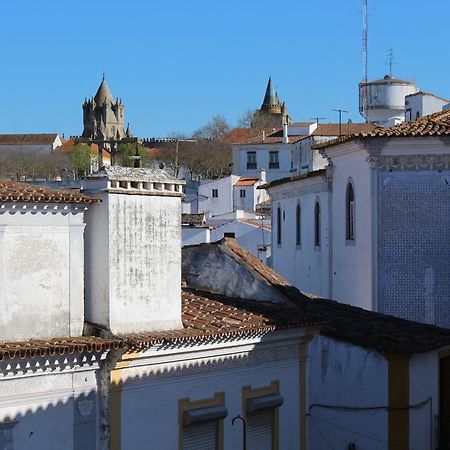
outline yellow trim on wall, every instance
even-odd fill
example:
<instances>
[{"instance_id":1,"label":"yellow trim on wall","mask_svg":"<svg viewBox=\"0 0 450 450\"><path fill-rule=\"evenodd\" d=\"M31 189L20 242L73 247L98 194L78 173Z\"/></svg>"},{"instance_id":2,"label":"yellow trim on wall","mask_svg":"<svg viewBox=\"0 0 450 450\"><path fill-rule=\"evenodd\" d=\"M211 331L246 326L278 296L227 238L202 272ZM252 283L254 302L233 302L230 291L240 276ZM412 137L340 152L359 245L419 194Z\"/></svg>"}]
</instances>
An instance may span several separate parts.
<instances>
[{"instance_id":1,"label":"yellow trim on wall","mask_svg":"<svg viewBox=\"0 0 450 450\"><path fill-rule=\"evenodd\" d=\"M110 428L111 450L121 450L121 435L122 421L121 417L122 413L122 390L123 384L122 371L129 366L133 358L139 353L135 352L126 352L117 363L115 367L111 372L110 385Z\"/></svg>"},{"instance_id":2,"label":"yellow trim on wall","mask_svg":"<svg viewBox=\"0 0 450 450\"><path fill-rule=\"evenodd\" d=\"M410 378L409 368L410 354L387 354L386 357L388 364L388 403L389 407L388 412L388 450L409 450L409 400Z\"/></svg>"},{"instance_id":3,"label":"yellow trim on wall","mask_svg":"<svg viewBox=\"0 0 450 450\"><path fill-rule=\"evenodd\" d=\"M225 406L225 392L216 392L212 398L192 401L188 398L179 399L178 417L179 431L179 450L182 450L183 426L183 422L184 412L195 409L212 407L217 406ZM216 450L223 450L224 442L224 419L219 419L217 425L217 435Z\"/></svg>"},{"instance_id":4,"label":"yellow trim on wall","mask_svg":"<svg viewBox=\"0 0 450 450\"><path fill-rule=\"evenodd\" d=\"M248 399L256 398L275 394L279 394L279 380L273 380L269 386L261 388L256 388L252 389L250 385L247 385L242 388L242 409L244 418L247 422L247 412L246 407ZM279 408L273 408L272 425L272 450L279 450Z\"/></svg>"}]
</instances>

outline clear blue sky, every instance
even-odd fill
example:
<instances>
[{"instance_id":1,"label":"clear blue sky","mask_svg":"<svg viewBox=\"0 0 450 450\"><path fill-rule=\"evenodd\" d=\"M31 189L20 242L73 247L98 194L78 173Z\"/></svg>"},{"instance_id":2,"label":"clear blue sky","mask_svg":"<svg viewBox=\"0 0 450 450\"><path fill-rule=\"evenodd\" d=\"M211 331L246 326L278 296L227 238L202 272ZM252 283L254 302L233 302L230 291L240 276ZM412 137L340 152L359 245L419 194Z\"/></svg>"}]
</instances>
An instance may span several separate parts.
<instances>
[{"instance_id":1,"label":"clear blue sky","mask_svg":"<svg viewBox=\"0 0 450 450\"><path fill-rule=\"evenodd\" d=\"M290 113L297 122L317 115L337 122L337 114L330 111L333 107L350 110L349 118L359 121L357 85L362 76L361 0L289 0L279 1L257 0L52 0L2 0L0 4L0 46L2 61L0 68L0 133L55 132L71 135L82 133L82 101L95 94L104 70L113 95L122 97L125 104L126 121L130 122L135 136L162 136L175 131L190 133L218 114L223 114L233 126L246 109L259 107L263 97L267 78L271 74L282 100L286 101ZM393 74L397 77L415 79L421 89L448 98L450 94L449 22L450 0L369 0L369 79L381 77L387 72L386 53L388 48L394 48Z\"/></svg>"}]
</instances>

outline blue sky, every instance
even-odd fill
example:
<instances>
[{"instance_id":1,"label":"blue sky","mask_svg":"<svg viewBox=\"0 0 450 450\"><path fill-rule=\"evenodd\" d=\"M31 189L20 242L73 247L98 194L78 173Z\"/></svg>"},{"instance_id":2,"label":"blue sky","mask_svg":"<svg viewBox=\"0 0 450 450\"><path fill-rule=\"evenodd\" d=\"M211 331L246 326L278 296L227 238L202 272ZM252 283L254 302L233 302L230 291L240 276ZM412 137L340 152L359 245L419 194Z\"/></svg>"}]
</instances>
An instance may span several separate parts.
<instances>
[{"instance_id":1,"label":"blue sky","mask_svg":"<svg viewBox=\"0 0 450 450\"><path fill-rule=\"evenodd\" d=\"M272 77L282 100L286 101L289 112L297 122L316 116L326 117L330 121L337 121L337 114L330 109L342 108L350 111L349 118L359 122L357 85L362 76L361 0L285 0L281 2L262 0L51 0L2 0L1 5L0 48L3 62L0 67L0 133L55 132L71 135L82 133L82 103L85 97L94 96L104 70L113 95L121 97L125 103L126 120L130 122L135 136L161 136L177 131L189 134L218 114L223 114L233 126L246 109L260 107L268 76ZM447 98L450 94L449 26L450 4L449 0L369 0L369 79L381 77L387 72L386 53L389 48L394 48L393 75L416 80L419 88Z\"/></svg>"}]
</instances>

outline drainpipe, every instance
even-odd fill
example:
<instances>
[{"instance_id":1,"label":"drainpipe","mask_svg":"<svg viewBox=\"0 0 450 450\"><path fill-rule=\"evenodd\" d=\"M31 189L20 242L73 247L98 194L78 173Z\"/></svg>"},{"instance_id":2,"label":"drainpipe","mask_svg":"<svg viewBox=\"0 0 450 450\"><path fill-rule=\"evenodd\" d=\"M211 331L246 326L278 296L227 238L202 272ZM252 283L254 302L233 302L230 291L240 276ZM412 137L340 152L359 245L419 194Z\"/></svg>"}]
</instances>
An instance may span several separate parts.
<instances>
[{"instance_id":1,"label":"drainpipe","mask_svg":"<svg viewBox=\"0 0 450 450\"><path fill-rule=\"evenodd\" d=\"M111 372L127 350L125 349L118 349L110 351L100 365L97 377L97 381L99 396L99 450L110 450L111 446L110 402L111 394Z\"/></svg>"}]
</instances>

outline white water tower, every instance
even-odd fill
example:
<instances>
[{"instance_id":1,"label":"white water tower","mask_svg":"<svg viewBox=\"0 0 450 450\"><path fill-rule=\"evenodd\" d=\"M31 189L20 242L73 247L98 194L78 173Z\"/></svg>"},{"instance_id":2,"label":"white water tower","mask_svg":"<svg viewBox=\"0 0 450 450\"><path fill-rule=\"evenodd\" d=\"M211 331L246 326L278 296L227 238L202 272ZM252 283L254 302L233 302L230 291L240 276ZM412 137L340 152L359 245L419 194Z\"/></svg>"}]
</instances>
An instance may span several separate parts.
<instances>
[{"instance_id":1,"label":"white water tower","mask_svg":"<svg viewBox=\"0 0 450 450\"><path fill-rule=\"evenodd\" d=\"M360 112L363 113L363 107L364 89L366 90L367 102L366 111L367 121L373 123L377 123L381 125L386 124L391 119L395 117L404 120L405 114L405 96L411 94L418 92L415 82L392 78L389 74L382 79L376 80L366 83L360 83L359 88Z\"/></svg>"}]
</instances>

